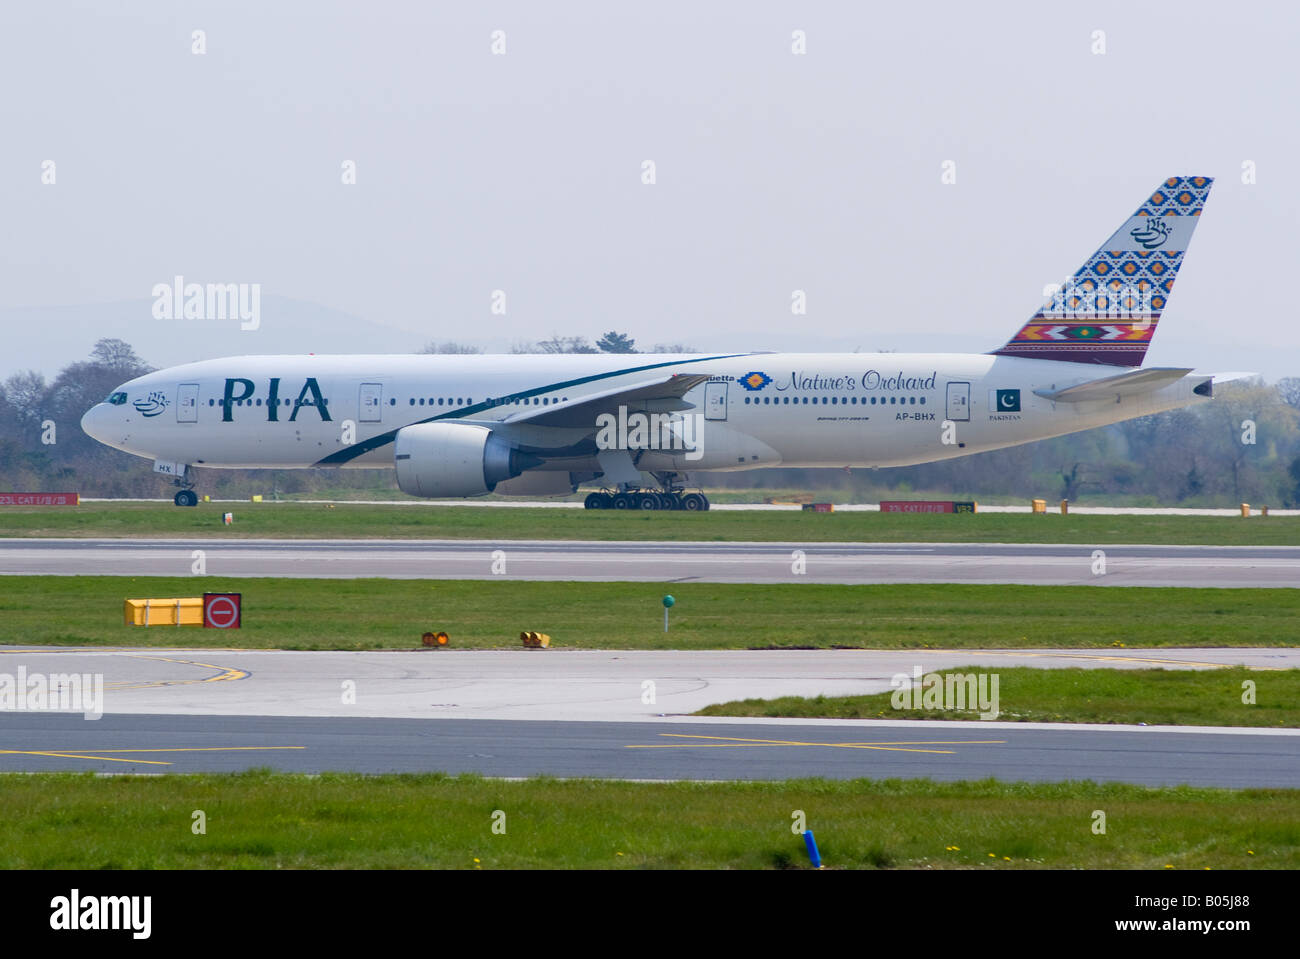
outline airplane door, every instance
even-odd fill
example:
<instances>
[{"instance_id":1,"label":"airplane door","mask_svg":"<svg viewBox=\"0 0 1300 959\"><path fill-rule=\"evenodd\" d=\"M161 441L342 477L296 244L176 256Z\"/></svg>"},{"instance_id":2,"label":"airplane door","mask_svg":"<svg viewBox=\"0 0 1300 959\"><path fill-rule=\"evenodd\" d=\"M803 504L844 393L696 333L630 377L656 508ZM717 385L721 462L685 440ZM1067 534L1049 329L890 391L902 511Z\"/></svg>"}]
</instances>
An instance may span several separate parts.
<instances>
[{"instance_id":1,"label":"airplane door","mask_svg":"<svg viewBox=\"0 0 1300 959\"><path fill-rule=\"evenodd\" d=\"M727 420L727 389L728 385L725 381L717 383L706 383L705 388L705 420Z\"/></svg>"},{"instance_id":2,"label":"airplane door","mask_svg":"<svg viewBox=\"0 0 1300 959\"><path fill-rule=\"evenodd\" d=\"M364 383L360 385L359 410L359 421L363 423L377 423L381 421L382 411L382 385L375 383Z\"/></svg>"},{"instance_id":3,"label":"airplane door","mask_svg":"<svg viewBox=\"0 0 1300 959\"><path fill-rule=\"evenodd\" d=\"M178 388L176 411L178 423L197 423L197 401L199 384L180 384Z\"/></svg>"},{"instance_id":4,"label":"airplane door","mask_svg":"<svg viewBox=\"0 0 1300 959\"><path fill-rule=\"evenodd\" d=\"M956 422L968 422L970 418L970 382L948 382L947 387L946 419Z\"/></svg>"}]
</instances>

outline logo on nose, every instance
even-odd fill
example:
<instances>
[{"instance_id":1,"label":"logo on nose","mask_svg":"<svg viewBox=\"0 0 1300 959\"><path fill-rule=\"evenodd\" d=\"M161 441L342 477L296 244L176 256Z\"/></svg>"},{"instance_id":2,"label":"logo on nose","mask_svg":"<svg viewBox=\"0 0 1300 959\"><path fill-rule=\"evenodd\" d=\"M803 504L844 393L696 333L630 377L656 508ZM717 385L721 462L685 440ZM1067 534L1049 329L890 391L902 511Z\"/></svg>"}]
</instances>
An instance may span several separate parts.
<instances>
[{"instance_id":1,"label":"logo on nose","mask_svg":"<svg viewBox=\"0 0 1300 959\"><path fill-rule=\"evenodd\" d=\"M152 391L146 397L138 399L131 405L146 418L160 415L168 407L168 400L164 391Z\"/></svg>"}]
</instances>

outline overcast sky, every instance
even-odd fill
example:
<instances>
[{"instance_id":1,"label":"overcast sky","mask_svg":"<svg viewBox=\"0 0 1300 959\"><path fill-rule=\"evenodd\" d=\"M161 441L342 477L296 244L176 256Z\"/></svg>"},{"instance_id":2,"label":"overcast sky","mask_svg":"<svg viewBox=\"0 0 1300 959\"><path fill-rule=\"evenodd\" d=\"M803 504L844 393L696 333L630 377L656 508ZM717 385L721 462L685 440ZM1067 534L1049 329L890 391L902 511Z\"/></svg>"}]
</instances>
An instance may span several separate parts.
<instances>
[{"instance_id":1,"label":"overcast sky","mask_svg":"<svg viewBox=\"0 0 1300 959\"><path fill-rule=\"evenodd\" d=\"M1218 177L1147 361L1153 364L1300 376L1293 298L1283 288L1296 269L1300 198L1296 5L1100 2L1062 4L656 3L166 2L7 2L0 11L0 376L32 366L48 374L87 354L96 335L122 336L156 366L233 353L413 351L429 340L461 340L495 350L553 335L630 331L640 346L679 341L704 349L983 351L1001 346L1039 306L1043 285L1070 275L1168 174ZM240 332L237 321L154 319L152 289L180 274L187 282L261 284L261 328ZM806 290L807 316L791 315L792 290ZM492 313L493 290L505 291L505 315ZM956 184L941 183L944 161L955 162ZM795 30L806 35L806 54L792 53ZM493 31L504 32L505 55L493 54ZM356 183L342 183L344 162L355 162ZM655 184L642 183L645 160L655 163ZM1254 164L1256 183L1243 183L1243 163ZM207 52L192 52L199 29Z\"/></svg>"}]
</instances>

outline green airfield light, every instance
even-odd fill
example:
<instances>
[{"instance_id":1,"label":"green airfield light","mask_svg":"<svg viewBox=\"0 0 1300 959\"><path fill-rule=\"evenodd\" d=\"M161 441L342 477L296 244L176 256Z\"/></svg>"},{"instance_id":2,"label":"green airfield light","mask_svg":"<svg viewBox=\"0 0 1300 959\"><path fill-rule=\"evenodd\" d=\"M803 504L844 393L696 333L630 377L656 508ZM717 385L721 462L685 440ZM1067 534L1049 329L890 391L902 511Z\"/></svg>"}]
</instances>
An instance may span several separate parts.
<instances>
[{"instance_id":1,"label":"green airfield light","mask_svg":"<svg viewBox=\"0 0 1300 959\"><path fill-rule=\"evenodd\" d=\"M675 603L675 598L671 595L665 595L662 600L664 611L664 632L667 633L669 629L669 616L668 611Z\"/></svg>"}]
</instances>

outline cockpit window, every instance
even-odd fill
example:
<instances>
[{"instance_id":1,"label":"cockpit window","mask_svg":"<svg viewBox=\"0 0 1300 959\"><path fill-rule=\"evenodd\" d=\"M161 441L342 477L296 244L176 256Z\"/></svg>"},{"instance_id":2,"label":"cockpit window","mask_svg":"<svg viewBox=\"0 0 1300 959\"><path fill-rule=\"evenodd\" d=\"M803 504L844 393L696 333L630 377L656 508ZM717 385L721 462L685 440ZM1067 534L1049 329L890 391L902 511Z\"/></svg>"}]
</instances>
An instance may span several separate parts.
<instances>
[{"instance_id":1,"label":"cockpit window","mask_svg":"<svg viewBox=\"0 0 1300 959\"><path fill-rule=\"evenodd\" d=\"M127 393L118 391L113 393L104 401L113 405L122 405L126 403L127 399Z\"/></svg>"}]
</instances>

